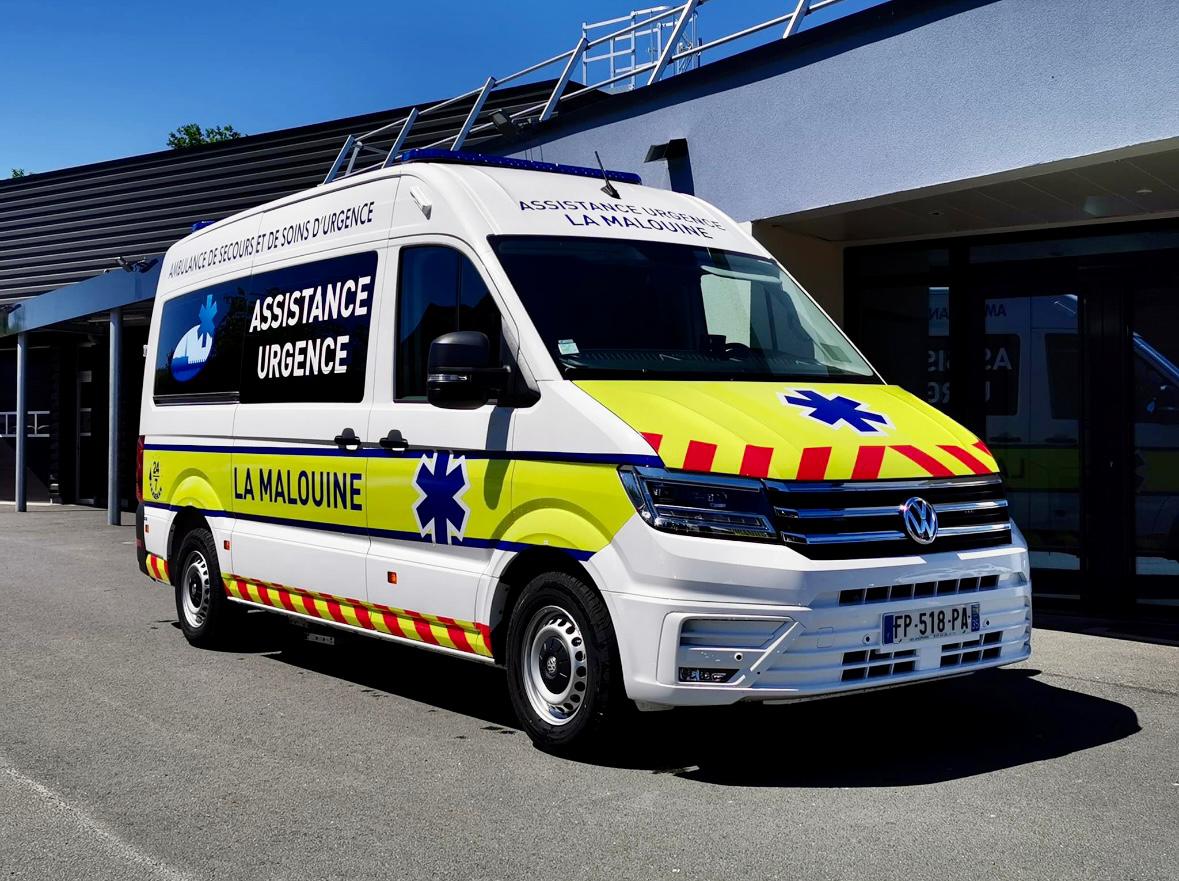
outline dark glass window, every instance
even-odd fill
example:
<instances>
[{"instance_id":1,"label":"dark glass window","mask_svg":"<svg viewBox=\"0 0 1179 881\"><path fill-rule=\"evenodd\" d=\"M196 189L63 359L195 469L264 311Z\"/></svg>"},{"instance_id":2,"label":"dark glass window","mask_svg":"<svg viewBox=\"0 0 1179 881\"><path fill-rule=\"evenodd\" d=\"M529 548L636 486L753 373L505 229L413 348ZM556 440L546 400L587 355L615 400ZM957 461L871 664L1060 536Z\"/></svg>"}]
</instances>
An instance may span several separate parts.
<instances>
[{"instance_id":1,"label":"dark glass window","mask_svg":"<svg viewBox=\"0 0 1179 881\"><path fill-rule=\"evenodd\" d=\"M159 333L154 391L157 400L182 402L236 400L246 403L275 402L357 402L363 398L369 326L375 293L377 253L368 252L301 264L215 285L182 295L165 304Z\"/></svg>"},{"instance_id":2,"label":"dark glass window","mask_svg":"<svg viewBox=\"0 0 1179 881\"><path fill-rule=\"evenodd\" d=\"M429 245L403 248L400 254L398 293L398 333L396 357L396 397L403 400L424 400L426 396L426 369L430 343L440 335L457 330L479 331L487 335L492 353L498 352L501 344L501 321L498 308L474 265L466 256L453 248Z\"/></svg>"},{"instance_id":3,"label":"dark glass window","mask_svg":"<svg viewBox=\"0 0 1179 881\"><path fill-rule=\"evenodd\" d=\"M242 356L241 402L321 402L354 403L363 400L369 330L376 294L377 252L365 252L311 262L259 274L250 279L252 296Z\"/></svg>"},{"instance_id":4,"label":"dark glass window","mask_svg":"<svg viewBox=\"0 0 1179 881\"><path fill-rule=\"evenodd\" d=\"M205 400L234 400L238 394L242 339L249 316L250 298L247 279L240 279L193 291L170 300L164 305L157 343L154 394L158 400L192 401Z\"/></svg>"},{"instance_id":5,"label":"dark glass window","mask_svg":"<svg viewBox=\"0 0 1179 881\"><path fill-rule=\"evenodd\" d=\"M1052 419L1075 420L1080 418L1080 384L1078 376L1078 368L1081 358L1079 339L1076 333L1047 333L1044 338L1048 374L1049 396L1049 408Z\"/></svg>"}]
</instances>

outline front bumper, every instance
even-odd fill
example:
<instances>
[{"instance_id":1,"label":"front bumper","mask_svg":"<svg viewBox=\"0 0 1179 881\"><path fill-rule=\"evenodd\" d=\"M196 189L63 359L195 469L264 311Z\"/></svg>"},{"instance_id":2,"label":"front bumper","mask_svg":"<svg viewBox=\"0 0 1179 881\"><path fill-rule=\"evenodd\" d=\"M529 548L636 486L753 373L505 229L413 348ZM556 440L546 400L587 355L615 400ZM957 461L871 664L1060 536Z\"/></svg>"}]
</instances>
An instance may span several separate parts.
<instances>
[{"instance_id":1,"label":"front bumper","mask_svg":"<svg viewBox=\"0 0 1179 881\"><path fill-rule=\"evenodd\" d=\"M667 535L636 520L622 529L612 546L590 561L611 612L619 645L627 694L632 700L655 705L720 705L746 701L796 701L944 677L1022 661L1030 655L1032 613L1026 549L1021 540L1007 547L915 557L850 561L812 561L784 547ZM881 619L885 613L939 608L964 603L979 603L980 630L965 637L935 638L893 646L882 646Z\"/></svg>"}]
</instances>

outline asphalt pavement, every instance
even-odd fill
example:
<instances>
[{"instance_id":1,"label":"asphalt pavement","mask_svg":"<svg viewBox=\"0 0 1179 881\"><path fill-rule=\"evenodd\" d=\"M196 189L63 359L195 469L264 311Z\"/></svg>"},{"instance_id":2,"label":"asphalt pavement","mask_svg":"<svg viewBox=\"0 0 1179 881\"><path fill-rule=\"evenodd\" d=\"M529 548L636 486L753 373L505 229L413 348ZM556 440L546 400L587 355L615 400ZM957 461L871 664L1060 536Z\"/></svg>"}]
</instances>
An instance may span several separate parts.
<instances>
[{"instance_id":1,"label":"asphalt pavement","mask_svg":"<svg viewBox=\"0 0 1179 881\"><path fill-rule=\"evenodd\" d=\"M132 527L105 527L103 511L38 507L21 516L0 505L0 878L91 879L551 878L668 879L1179 879L1179 646L1037 628L1029 664L935 684L791 706L645 714L620 745L591 761L572 761L538 752L514 724L501 671L396 645L291 650L282 623L263 613L252 615L250 633L228 651L189 648L176 626L172 594L138 573Z\"/></svg>"}]
</instances>

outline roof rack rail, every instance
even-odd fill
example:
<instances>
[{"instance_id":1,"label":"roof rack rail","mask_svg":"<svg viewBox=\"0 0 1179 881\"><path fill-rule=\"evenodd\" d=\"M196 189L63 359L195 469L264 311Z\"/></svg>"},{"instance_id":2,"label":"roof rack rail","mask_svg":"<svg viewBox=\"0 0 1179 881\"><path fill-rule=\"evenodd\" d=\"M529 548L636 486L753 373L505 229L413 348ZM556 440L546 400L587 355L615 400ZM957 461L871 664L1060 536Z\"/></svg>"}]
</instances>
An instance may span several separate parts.
<instances>
[{"instance_id":1,"label":"roof rack rail","mask_svg":"<svg viewBox=\"0 0 1179 881\"><path fill-rule=\"evenodd\" d=\"M629 77L641 87L657 83L667 71L681 70L700 62L702 52L779 27L784 28L779 39L787 39L800 30L806 17L846 0L785 0L784 6L791 11L706 42L684 38L692 33L698 9L712 0L691 0L677 5L653 7L627 16L628 25L590 40L586 33L596 26L583 24L583 31L574 47L502 78L488 76L481 86L435 104L411 109L405 117L368 132L348 136L322 184L393 165L404 150L414 127L422 118L470 101L466 116L456 133L422 146L459 152L471 135L514 129L522 122L536 124L550 120L563 102L585 93L605 89ZM658 27L658 57L646 63L628 66L619 73L612 63L612 75L574 90L567 89L578 62L601 60L585 55L590 49L607 44L613 53L616 41ZM479 121L489 97L496 89L560 64L560 73L545 101L511 112L496 111L491 120ZM864 8L863 0L848 7L851 12ZM880 4L889 0L869 0Z\"/></svg>"},{"instance_id":2,"label":"roof rack rail","mask_svg":"<svg viewBox=\"0 0 1179 881\"><path fill-rule=\"evenodd\" d=\"M642 184L641 177L637 173L506 157L473 152L434 148L419 148L406 151L395 157L394 164L402 164L427 161L537 171L595 178L601 181L603 177L612 182Z\"/></svg>"}]
</instances>

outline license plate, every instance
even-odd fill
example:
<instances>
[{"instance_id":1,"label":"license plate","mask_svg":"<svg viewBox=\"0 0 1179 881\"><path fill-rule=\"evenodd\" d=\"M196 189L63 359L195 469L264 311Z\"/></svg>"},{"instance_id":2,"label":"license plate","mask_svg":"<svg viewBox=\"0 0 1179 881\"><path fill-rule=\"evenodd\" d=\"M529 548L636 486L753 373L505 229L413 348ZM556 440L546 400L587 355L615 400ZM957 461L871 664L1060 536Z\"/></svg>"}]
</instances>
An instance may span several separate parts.
<instances>
[{"instance_id":1,"label":"license plate","mask_svg":"<svg viewBox=\"0 0 1179 881\"><path fill-rule=\"evenodd\" d=\"M912 642L927 639L976 633L980 630L980 607L977 602L925 610L882 615L882 645Z\"/></svg>"}]
</instances>

